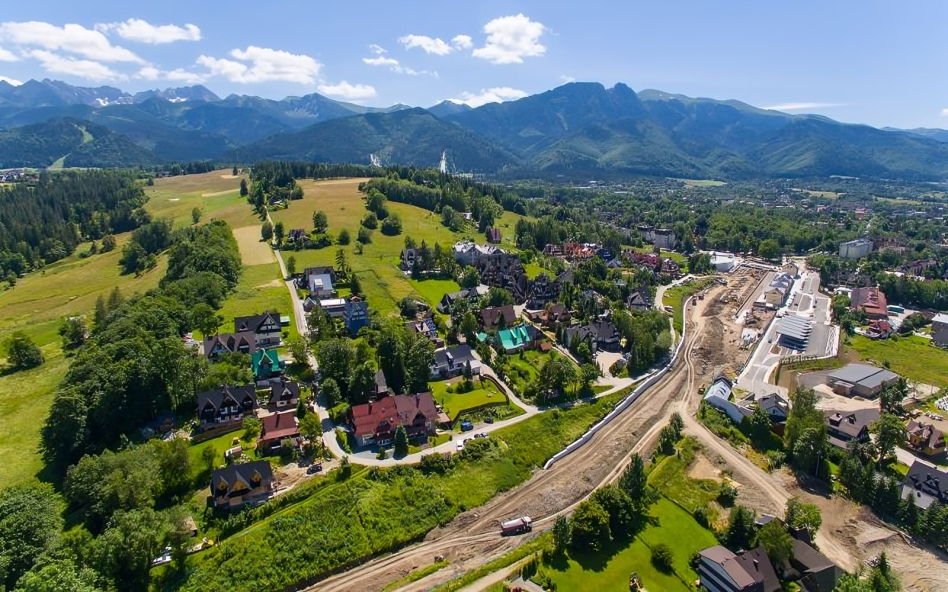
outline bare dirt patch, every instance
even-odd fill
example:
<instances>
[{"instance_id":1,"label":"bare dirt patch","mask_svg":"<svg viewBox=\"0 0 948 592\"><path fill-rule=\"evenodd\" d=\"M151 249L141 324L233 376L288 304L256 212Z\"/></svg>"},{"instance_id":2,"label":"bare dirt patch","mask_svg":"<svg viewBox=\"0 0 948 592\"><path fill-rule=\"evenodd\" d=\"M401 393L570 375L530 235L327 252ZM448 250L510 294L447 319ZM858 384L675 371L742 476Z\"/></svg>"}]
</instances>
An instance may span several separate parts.
<instances>
[{"instance_id":1,"label":"bare dirt patch","mask_svg":"<svg viewBox=\"0 0 948 592\"><path fill-rule=\"evenodd\" d=\"M261 241L259 226L248 226L232 230L233 234L237 241L243 265L248 266L256 265L271 264L275 262L275 257L271 248L266 242Z\"/></svg>"},{"instance_id":2,"label":"bare dirt patch","mask_svg":"<svg viewBox=\"0 0 948 592\"><path fill-rule=\"evenodd\" d=\"M720 478L721 472L705 455L700 453L696 455L694 462L688 467L688 477L694 479L711 479L715 480Z\"/></svg>"},{"instance_id":3,"label":"bare dirt patch","mask_svg":"<svg viewBox=\"0 0 948 592\"><path fill-rule=\"evenodd\" d=\"M254 287L259 289L262 288L281 287L282 283L279 280L275 279L271 281Z\"/></svg>"},{"instance_id":4,"label":"bare dirt patch","mask_svg":"<svg viewBox=\"0 0 948 592\"><path fill-rule=\"evenodd\" d=\"M220 175L220 178L225 179L236 179L240 178L239 176L229 175L225 175L227 174L223 175Z\"/></svg>"},{"instance_id":5,"label":"bare dirt patch","mask_svg":"<svg viewBox=\"0 0 948 592\"><path fill-rule=\"evenodd\" d=\"M230 189L226 190L208 193L202 193L200 197L215 197L230 194L238 191L238 189Z\"/></svg>"}]
</instances>

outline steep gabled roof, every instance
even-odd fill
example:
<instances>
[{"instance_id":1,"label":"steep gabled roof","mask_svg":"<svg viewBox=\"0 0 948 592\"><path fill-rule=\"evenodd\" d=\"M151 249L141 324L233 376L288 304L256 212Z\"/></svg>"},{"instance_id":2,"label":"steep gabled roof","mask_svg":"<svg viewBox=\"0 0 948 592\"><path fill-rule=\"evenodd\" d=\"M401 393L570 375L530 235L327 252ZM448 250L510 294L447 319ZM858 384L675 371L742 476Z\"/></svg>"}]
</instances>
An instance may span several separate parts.
<instances>
[{"instance_id":1,"label":"steep gabled roof","mask_svg":"<svg viewBox=\"0 0 948 592\"><path fill-rule=\"evenodd\" d=\"M210 405L216 410L229 405L224 405L225 401L234 401L235 404L240 405L249 398L256 405L256 397L254 385L236 386L222 385L220 388L196 394L197 404L197 408L199 412Z\"/></svg>"},{"instance_id":2,"label":"steep gabled roof","mask_svg":"<svg viewBox=\"0 0 948 592\"><path fill-rule=\"evenodd\" d=\"M235 332L239 332L250 331L257 332L261 326L269 322L274 323L280 327L280 312L265 312L258 315L244 316L235 318Z\"/></svg>"},{"instance_id":3,"label":"steep gabled roof","mask_svg":"<svg viewBox=\"0 0 948 592\"><path fill-rule=\"evenodd\" d=\"M211 472L211 492L216 497L229 496L239 494L244 491L271 484L274 480L273 473L269 461L261 460L248 463L231 465L220 469L216 469Z\"/></svg>"}]
</instances>

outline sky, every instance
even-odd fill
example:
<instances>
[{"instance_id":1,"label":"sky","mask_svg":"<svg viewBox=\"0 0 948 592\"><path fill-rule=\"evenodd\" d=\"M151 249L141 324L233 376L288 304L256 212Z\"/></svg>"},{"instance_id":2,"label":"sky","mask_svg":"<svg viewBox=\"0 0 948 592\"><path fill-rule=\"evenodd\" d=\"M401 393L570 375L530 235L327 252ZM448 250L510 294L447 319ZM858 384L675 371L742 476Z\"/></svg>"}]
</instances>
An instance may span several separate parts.
<instances>
[{"instance_id":1,"label":"sky","mask_svg":"<svg viewBox=\"0 0 948 592\"><path fill-rule=\"evenodd\" d=\"M82 86L113 85L129 92L202 83L221 97L234 93L278 99L317 92L334 99L372 106L403 104L426 107L447 99L477 105L535 94L571 81L629 84L634 90L653 89L693 96L740 100L755 106L797 113L818 113L842 121L880 126L948 128L948 47L943 40L948 21L948 1L919 0L910 4L871 0L796 1L678 0L559 0L397 1L263 0L130 2L126 0L32 0L6 3L0 19L0 78L14 83L47 77Z\"/></svg>"}]
</instances>

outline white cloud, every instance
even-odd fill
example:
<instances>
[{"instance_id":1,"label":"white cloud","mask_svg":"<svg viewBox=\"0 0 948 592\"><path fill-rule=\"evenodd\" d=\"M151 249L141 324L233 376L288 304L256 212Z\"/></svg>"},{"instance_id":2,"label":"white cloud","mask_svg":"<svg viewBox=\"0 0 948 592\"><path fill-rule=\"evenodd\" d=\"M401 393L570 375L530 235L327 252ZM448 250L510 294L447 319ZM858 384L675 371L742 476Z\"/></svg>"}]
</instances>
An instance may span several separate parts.
<instances>
[{"instance_id":1,"label":"white cloud","mask_svg":"<svg viewBox=\"0 0 948 592\"><path fill-rule=\"evenodd\" d=\"M390 58L383 56L379 56L374 58L363 58L363 62L368 65L375 66L398 66L399 64L398 60Z\"/></svg>"},{"instance_id":2,"label":"white cloud","mask_svg":"<svg viewBox=\"0 0 948 592\"><path fill-rule=\"evenodd\" d=\"M433 38L425 36L411 34L406 36L401 37L398 41L408 49L417 47L423 49L426 53L443 56L452 52L452 47L447 43L439 38Z\"/></svg>"},{"instance_id":3,"label":"white cloud","mask_svg":"<svg viewBox=\"0 0 948 592\"><path fill-rule=\"evenodd\" d=\"M24 54L39 60L45 70L51 73L71 75L95 81L105 81L127 78L123 75L118 73L101 63L95 61L72 58L44 50L29 50Z\"/></svg>"},{"instance_id":4,"label":"white cloud","mask_svg":"<svg viewBox=\"0 0 948 592\"><path fill-rule=\"evenodd\" d=\"M575 77L565 75L560 75L560 79L564 84L568 84L576 81Z\"/></svg>"},{"instance_id":5,"label":"white cloud","mask_svg":"<svg viewBox=\"0 0 948 592\"><path fill-rule=\"evenodd\" d=\"M60 28L49 23L33 21L29 22L7 22L0 24L0 40L20 46L40 48L51 51L63 51L79 55L88 59L103 62L128 62L143 63L142 59L127 49L113 45L102 32L86 28L77 24L67 24Z\"/></svg>"},{"instance_id":6,"label":"white cloud","mask_svg":"<svg viewBox=\"0 0 948 592\"><path fill-rule=\"evenodd\" d=\"M181 68L170 71L162 71L152 66L145 66L139 70L135 77L147 80L165 80L189 83L190 84L197 84L205 81L205 77L199 74L187 71Z\"/></svg>"},{"instance_id":7,"label":"white cloud","mask_svg":"<svg viewBox=\"0 0 948 592\"><path fill-rule=\"evenodd\" d=\"M171 24L165 25L153 25L141 19L130 19L124 22L95 25L101 31L113 30L121 37L131 41L148 44L164 44L179 41L197 41L202 38L200 29L195 25L186 23L183 27Z\"/></svg>"},{"instance_id":8,"label":"white cloud","mask_svg":"<svg viewBox=\"0 0 948 592\"><path fill-rule=\"evenodd\" d=\"M1 81L5 82L14 86L18 86L22 84L22 81L10 78L4 76L0 76L0 81Z\"/></svg>"},{"instance_id":9,"label":"white cloud","mask_svg":"<svg viewBox=\"0 0 948 592\"><path fill-rule=\"evenodd\" d=\"M18 61L19 58L13 53L1 47L0 48L0 61L7 61L9 62Z\"/></svg>"},{"instance_id":10,"label":"white cloud","mask_svg":"<svg viewBox=\"0 0 948 592\"><path fill-rule=\"evenodd\" d=\"M522 63L524 57L539 57L545 53L546 48L540 44L539 40L546 28L543 24L534 21L522 14L514 16L508 16L495 19L487 23L484 27L484 31L488 36L485 46L474 50L473 55L496 64L503 64Z\"/></svg>"},{"instance_id":11,"label":"white cloud","mask_svg":"<svg viewBox=\"0 0 948 592\"><path fill-rule=\"evenodd\" d=\"M764 107L763 108L768 110L783 111L791 111L810 110L815 109L841 107L848 106L848 103L832 103L810 102L798 102L794 103L786 103Z\"/></svg>"},{"instance_id":12,"label":"white cloud","mask_svg":"<svg viewBox=\"0 0 948 592\"><path fill-rule=\"evenodd\" d=\"M496 87L494 88L484 89L478 94L474 94L467 92L461 93L460 98L447 99L452 102L466 104L471 107L478 107L488 103L496 103L523 98L528 96L526 92L508 87Z\"/></svg>"},{"instance_id":13,"label":"white cloud","mask_svg":"<svg viewBox=\"0 0 948 592\"><path fill-rule=\"evenodd\" d=\"M946 109L942 109L940 113L940 116L944 117L948 117L948 108L944 108Z\"/></svg>"},{"instance_id":14,"label":"white cloud","mask_svg":"<svg viewBox=\"0 0 948 592\"><path fill-rule=\"evenodd\" d=\"M451 41L452 45L456 48L460 50L464 50L469 49L473 46L473 42L471 37L467 35L456 35Z\"/></svg>"},{"instance_id":15,"label":"white cloud","mask_svg":"<svg viewBox=\"0 0 948 592\"><path fill-rule=\"evenodd\" d=\"M317 87L320 93L333 96L337 96L347 100L352 100L354 101L367 99L376 96L376 91L374 87L362 84L351 84L346 81L342 81L336 85L321 84Z\"/></svg>"},{"instance_id":16,"label":"white cloud","mask_svg":"<svg viewBox=\"0 0 948 592\"><path fill-rule=\"evenodd\" d=\"M388 52L387 51L387 50L376 44L370 44L369 47L370 51L375 55L380 55Z\"/></svg>"},{"instance_id":17,"label":"white cloud","mask_svg":"<svg viewBox=\"0 0 948 592\"><path fill-rule=\"evenodd\" d=\"M196 63L207 67L212 75L224 77L233 82L244 83L253 83L279 80L309 85L315 84L318 75L323 65L307 55L293 54L280 50L248 46L246 50L233 49L229 55L239 61L220 59L202 55L197 59Z\"/></svg>"}]
</instances>

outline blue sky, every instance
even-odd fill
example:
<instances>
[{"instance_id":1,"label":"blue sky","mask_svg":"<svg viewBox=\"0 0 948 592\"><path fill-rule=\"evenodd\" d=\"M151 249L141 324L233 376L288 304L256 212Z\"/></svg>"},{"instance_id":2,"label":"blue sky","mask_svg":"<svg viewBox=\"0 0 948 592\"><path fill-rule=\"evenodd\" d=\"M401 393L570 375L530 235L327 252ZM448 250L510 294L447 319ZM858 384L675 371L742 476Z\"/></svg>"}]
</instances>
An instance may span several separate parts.
<instances>
[{"instance_id":1,"label":"blue sky","mask_svg":"<svg viewBox=\"0 0 948 592\"><path fill-rule=\"evenodd\" d=\"M761 107L823 114L843 121L902 127L948 127L948 82L944 34L948 21L948 2L923 0L911 3L835 0L790 2L653 0L646 2L540 0L459 2L387 1L234 0L229 2L163 0L159 2L35 0L5 4L0 21L0 77L13 81L48 77L86 86L107 84L131 91L202 83L221 96L233 93L279 98L316 92L338 99L376 106L403 103L425 107L449 98L475 105L542 92L568 81L624 82L636 90L651 88L687 95L740 100Z\"/></svg>"}]
</instances>

